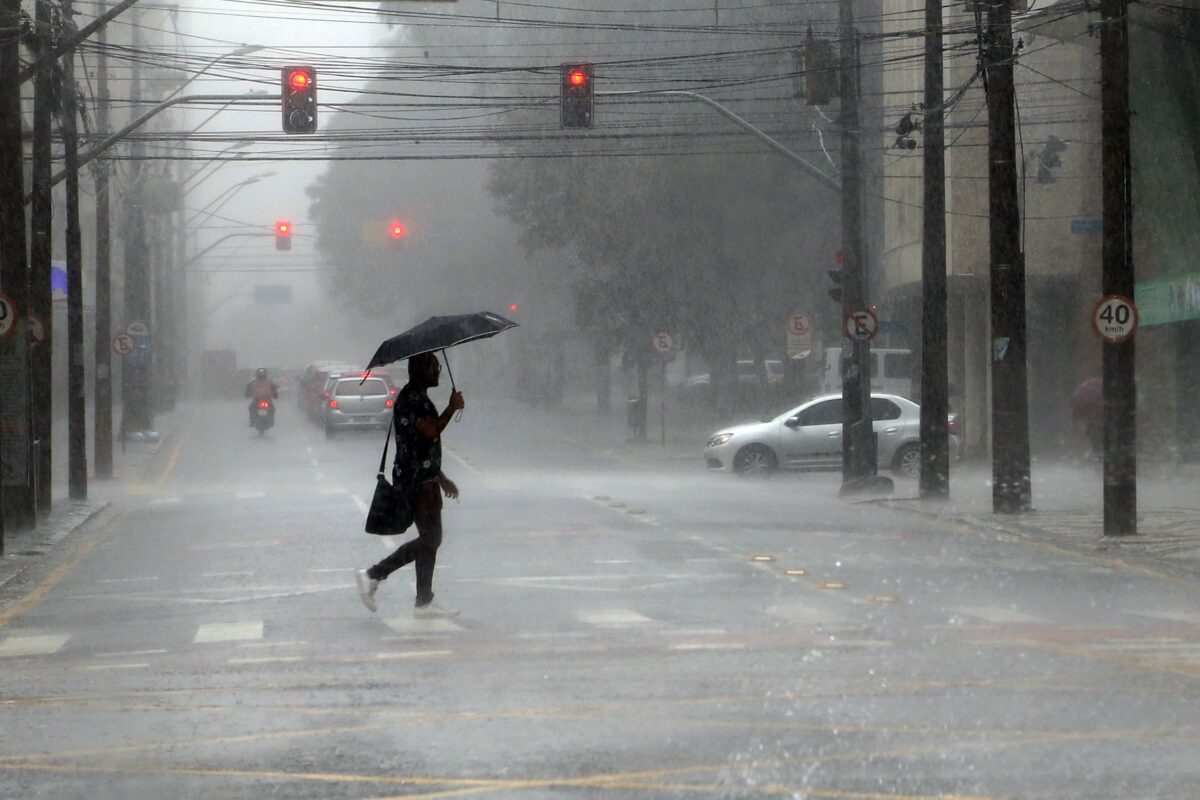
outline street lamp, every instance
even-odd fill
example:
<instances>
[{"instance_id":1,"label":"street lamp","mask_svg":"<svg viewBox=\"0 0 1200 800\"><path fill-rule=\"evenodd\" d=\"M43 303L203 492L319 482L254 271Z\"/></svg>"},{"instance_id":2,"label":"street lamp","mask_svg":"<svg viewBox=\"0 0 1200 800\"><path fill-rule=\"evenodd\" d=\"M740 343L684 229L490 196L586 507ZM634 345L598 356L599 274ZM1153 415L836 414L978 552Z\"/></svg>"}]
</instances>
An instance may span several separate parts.
<instances>
[{"instance_id":1,"label":"street lamp","mask_svg":"<svg viewBox=\"0 0 1200 800\"><path fill-rule=\"evenodd\" d=\"M249 177L238 183L232 185L218 195L203 208L195 212L185 223L185 227L190 227L195 219L203 215L212 216L239 191L246 186L253 184L264 178L273 176L277 173L269 171ZM209 210L217 201L222 201L216 207Z\"/></svg>"},{"instance_id":2,"label":"street lamp","mask_svg":"<svg viewBox=\"0 0 1200 800\"><path fill-rule=\"evenodd\" d=\"M181 84L172 92L161 100L166 101L179 94L189 85L222 61L228 58L246 55L262 50L266 46L254 44L256 45L243 45L217 57L208 62L198 71Z\"/></svg>"}]
</instances>

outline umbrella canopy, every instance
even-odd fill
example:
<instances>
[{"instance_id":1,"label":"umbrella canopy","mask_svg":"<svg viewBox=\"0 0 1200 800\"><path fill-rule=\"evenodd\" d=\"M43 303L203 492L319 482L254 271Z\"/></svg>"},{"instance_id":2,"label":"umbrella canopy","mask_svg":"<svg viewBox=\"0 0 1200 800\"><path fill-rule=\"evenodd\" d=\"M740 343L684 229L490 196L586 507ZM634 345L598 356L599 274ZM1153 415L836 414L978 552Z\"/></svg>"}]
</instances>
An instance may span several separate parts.
<instances>
[{"instance_id":1,"label":"umbrella canopy","mask_svg":"<svg viewBox=\"0 0 1200 800\"><path fill-rule=\"evenodd\" d=\"M366 369L370 369L425 353L443 350L467 342L493 336L518 324L491 312L484 311L470 314L442 316L435 316L402 333L383 342L372 357Z\"/></svg>"}]
</instances>

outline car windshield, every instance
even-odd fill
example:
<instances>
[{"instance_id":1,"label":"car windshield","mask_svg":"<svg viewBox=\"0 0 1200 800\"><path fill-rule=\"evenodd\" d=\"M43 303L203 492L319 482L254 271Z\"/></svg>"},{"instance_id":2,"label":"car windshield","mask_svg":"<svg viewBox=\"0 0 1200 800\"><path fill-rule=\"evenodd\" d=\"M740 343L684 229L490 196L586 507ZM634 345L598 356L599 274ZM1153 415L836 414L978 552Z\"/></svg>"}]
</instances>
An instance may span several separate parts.
<instances>
[{"instance_id":1,"label":"car windshield","mask_svg":"<svg viewBox=\"0 0 1200 800\"><path fill-rule=\"evenodd\" d=\"M355 396L375 396L388 394L387 384L380 378L369 378L364 381L360 378L339 379L336 389L336 396L340 397Z\"/></svg>"}]
</instances>

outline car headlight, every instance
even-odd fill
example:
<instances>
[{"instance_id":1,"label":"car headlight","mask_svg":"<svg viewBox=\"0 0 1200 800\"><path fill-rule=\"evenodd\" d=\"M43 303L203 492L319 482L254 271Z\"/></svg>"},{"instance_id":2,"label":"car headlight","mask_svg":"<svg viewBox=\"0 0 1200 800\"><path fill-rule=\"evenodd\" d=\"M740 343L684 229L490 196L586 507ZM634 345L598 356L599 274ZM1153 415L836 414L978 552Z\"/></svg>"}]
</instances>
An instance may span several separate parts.
<instances>
[{"instance_id":1,"label":"car headlight","mask_svg":"<svg viewBox=\"0 0 1200 800\"><path fill-rule=\"evenodd\" d=\"M711 438L708 443L708 447L713 447L721 445L729 441L735 435L732 433L720 433Z\"/></svg>"}]
</instances>

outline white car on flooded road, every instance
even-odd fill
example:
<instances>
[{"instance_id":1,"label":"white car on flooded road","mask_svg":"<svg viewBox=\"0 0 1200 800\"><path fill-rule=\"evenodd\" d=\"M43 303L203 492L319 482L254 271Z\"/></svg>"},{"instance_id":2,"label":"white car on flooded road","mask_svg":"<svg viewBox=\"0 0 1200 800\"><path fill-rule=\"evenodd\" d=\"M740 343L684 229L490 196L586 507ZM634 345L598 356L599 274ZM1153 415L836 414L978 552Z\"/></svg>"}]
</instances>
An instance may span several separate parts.
<instances>
[{"instance_id":1,"label":"white car on flooded road","mask_svg":"<svg viewBox=\"0 0 1200 800\"><path fill-rule=\"evenodd\" d=\"M765 476L777 470L821 470L840 469L842 465L842 396L838 394L818 396L768 421L729 426L721 429L710 437L704 452L705 463L713 471L731 471L744 476ZM917 478L920 468L919 447L920 407L911 400L892 394L872 394L870 411L878 441L878 464L880 468L890 468L902 477ZM953 427L957 422L952 418L948 422L951 431L950 451L953 458L958 453L959 443Z\"/></svg>"}]
</instances>

